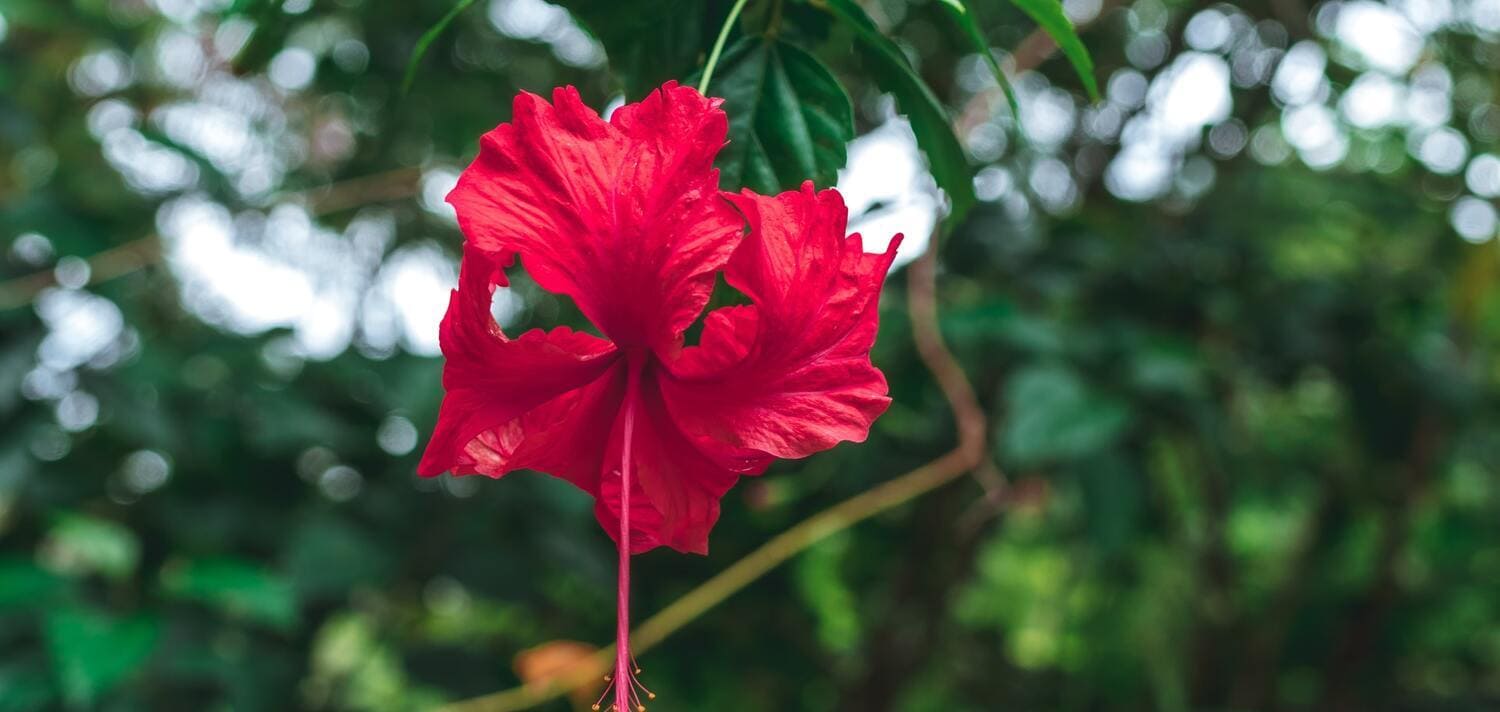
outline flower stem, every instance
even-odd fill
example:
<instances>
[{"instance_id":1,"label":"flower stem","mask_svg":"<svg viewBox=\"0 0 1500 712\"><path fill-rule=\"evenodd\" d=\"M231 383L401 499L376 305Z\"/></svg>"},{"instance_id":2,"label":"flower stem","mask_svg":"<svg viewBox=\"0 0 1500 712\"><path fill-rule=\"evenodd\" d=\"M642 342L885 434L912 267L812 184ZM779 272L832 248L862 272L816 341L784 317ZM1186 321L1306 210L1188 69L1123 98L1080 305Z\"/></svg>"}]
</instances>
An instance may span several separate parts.
<instances>
[{"instance_id":1,"label":"flower stem","mask_svg":"<svg viewBox=\"0 0 1500 712\"><path fill-rule=\"evenodd\" d=\"M698 93L706 95L709 84L731 29L748 0L737 0L731 9L723 24L706 62L702 76L697 87Z\"/></svg>"},{"instance_id":2,"label":"flower stem","mask_svg":"<svg viewBox=\"0 0 1500 712\"><path fill-rule=\"evenodd\" d=\"M631 551L630 538L631 530L630 526L633 436L639 372L632 363L628 377L625 403L621 467L620 526L618 541L619 567L617 590L617 621L615 670L613 680L615 688L615 705L620 712L635 712L630 700L634 690L632 660L629 648L630 624L629 620L630 564Z\"/></svg>"}]
</instances>

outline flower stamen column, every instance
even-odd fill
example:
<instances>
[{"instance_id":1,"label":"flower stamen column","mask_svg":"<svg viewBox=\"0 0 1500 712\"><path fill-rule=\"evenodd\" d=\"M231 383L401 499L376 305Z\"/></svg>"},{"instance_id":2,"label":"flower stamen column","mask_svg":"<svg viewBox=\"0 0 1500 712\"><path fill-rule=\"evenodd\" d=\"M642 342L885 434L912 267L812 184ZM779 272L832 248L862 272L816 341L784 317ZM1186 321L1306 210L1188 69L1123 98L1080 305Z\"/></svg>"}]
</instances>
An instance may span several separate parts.
<instances>
[{"instance_id":1,"label":"flower stamen column","mask_svg":"<svg viewBox=\"0 0 1500 712\"><path fill-rule=\"evenodd\" d=\"M622 712L646 709L634 698L636 685L629 646L629 607L631 538L630 517L632 477L632 450L639 376L639 364L632 357L627 365L628 371L624 411L622 454L620 470L621 483L618 548L619 552L619 566L617 590L617 611L616 662L613 680L616 708Z\"/></svg>"}]
</instances>

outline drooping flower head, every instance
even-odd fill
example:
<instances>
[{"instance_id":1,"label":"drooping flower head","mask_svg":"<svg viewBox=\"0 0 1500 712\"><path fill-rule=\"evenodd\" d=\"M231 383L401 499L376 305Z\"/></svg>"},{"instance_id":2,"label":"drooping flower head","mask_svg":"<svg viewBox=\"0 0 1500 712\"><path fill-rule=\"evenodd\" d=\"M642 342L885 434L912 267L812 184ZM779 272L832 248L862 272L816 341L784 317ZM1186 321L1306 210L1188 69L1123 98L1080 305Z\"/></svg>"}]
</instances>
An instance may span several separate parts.
<instances>
[{"instance_id":1,"label":"drooping flower head","mask_svg":"<svg viewBox=\"0 0 1500 712\"><path fill-rule=\"evenodd\" d=\"M670 82L638 103L622 106L606 122L571 87L555 90L552 103L526 92L515 98L513 120L482 136L480 152L449 196L466 239L459 283L441 327L445 395L436 429L420 464L420 474L481 474L497 477L518 469L537 470L565 479L596 498L596 518L627 554L663 546L706 554L708 534L719 514L719 501L741 476L760 474L776 458L801 458L844 441L861 441L888 404L886 381L868 357L877 332L877 297L900 236L881 254L865 254L858 235L845 237L847 209L836 191L804 188L772 197L720 192L713 161L726 139L727 121L720 103ZM516 257L541 288L571 298L603 336L563 329L529 331L512 340L491 318L491 295ZM698 345L684 345L684 331L701 316L719 274L752 303L708 312ZM619 542L622 506L628 501L629 542Z\"/></svg>"},{"instance_id":2,"label":"drooping flower head","mask_svg":"<svg viewBox=\"0 0 1500 712\"><path fill-rule=\"evenodd\" d=\"M613 710L644 712L641 696L654 697L638 680L629 648L630 555L664 545L685 552L707 553L708 533L719 516L719 501L741 476L761 474L775 458L801 458L846 440L860 441L889 403L885 379L868 359L876 334L880 285L900 242L897 235L884 254L865 254L858 235L845 237L847 211L837 191L804 188L773 197L720 193L713 160L725 141L728 122L717 101L670 82L637 104L625 105L605 121L584 105L572 87L555 90L552 104L525 92L515 100L513 118L482 137L480 152L449 195L466 238L459 282L441 326L445 394L435 431L419 466L420 474L482 474L497 477L518 469L534 469L565 479L596 498L596 517L618 545L620 556ZM490 315L491 295L517 257L542 289L571 297L603 337L561 328L507 338ZM698 345L685 345L684 331L701 316L719 274L752 302L707 313Z\"/></svg>"}]
</instances>

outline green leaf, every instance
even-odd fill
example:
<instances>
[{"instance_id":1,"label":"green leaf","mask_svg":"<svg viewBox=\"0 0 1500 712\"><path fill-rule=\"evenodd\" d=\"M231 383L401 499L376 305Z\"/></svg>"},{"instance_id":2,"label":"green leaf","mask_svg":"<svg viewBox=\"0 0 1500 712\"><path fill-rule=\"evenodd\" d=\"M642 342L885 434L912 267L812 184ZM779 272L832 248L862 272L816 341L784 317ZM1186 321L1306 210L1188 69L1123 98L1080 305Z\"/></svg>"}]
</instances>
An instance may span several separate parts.
<instances>
[{"instance_id":1,"label":"green leaf","mask_svg":"<svg viewBox=\"0 0 1500 712\"><path fill-rule=\"evenodd\" d=\"M622 3L618 0L560 0L561 4L604 46L612 71L620 77L627 101L635 101L670 79L680 79L693 73L709 40L723 18L723 13L713 13L710 2L682 2L678 0L646 0Z\"/></svg>"},{"instance_id":2,"label":"green leaf","mask_svg":"<svg viewBox=\"0 0 1500 712\"><path fill-rule=\"evenodd\" d=\"M952 205L952 218L959 222L975 203L972 173L963 149L953 131L948 114L930 88L916 73L898 46L881 32L875 24L853 0L827 0L826 7L853 30L862 47L873 78L880 88L894 96L900 110L908 117L919 146L927 157L932 174L940 187L947 193Z\"/></svg>"},{"instance_id":3,"label":"green leaf","mask_svg":"<svg viewBox=\"0 0 1500 712\"><path fill-rule=\"evenodd\" d=\"M355 526L325 511L295 528L288 540L281 567L301 597L325 596L329 598L342 597L354 586L362 584L379 585L382 578L389 575L393 566L392 553L378 546L373 538Z\"/></svg>"},{"instance_id":4,"label":"green leaf","mask_svg":"<svg viewBox=\"0 0 1500 712\"><path fill-rule=\"evenodd\" d=\"M0 689L4 694L0 696L0 712L36 712L56 707L56 693L47 667L41 659L33 660L9 661L0 666Z\"/></svg>"},{"instance_id":5,"label":"green leaf","mask_svg":"<svg viewBox=\"0 0 1500 712\"><path fill-rule=\"evenodd\" d=\"M67 581L37 566L29 560L13 557L0 558L0 611L40 608L54 605L66 589Z\"/></svg>"},{"instance_id":6,"label":"green leaf","mask_svg":"<svg viewBox=\"0 0 1500 712\"><path fill-rule=\"evenodd\" d=\"M1018 101L1012 85L998 62L982 32L972 11L960 0L940 0L948 8L955 21L970 42L974 50L987 61L1010 106L1011 112L1019 124L1021 114Z\"/></svg>"},{"instance_id":7,"label":"green leaf","mask_svg":"<svg viewBox=\"0 0 1500 712\"><path fill-rule=\"evenodd\" d=\"M861 632L858 595L844 578L844 562L851 546L851 535L847 531L829 538L807 550L796 562L795 579L802 598L817 620L817 636L828 649L841 652L853 650L859 643Z\"/></svg>"},{"instance_id":8,"label":"green leaf","mask_svg":"<svg viewBox=\"0 0 1500 712\"><path fill-rule=\"evenodd\" d=\"M1011 416L1000 439L1008 456L1019 464L1029 465L1051 460L1074 459L1095 453L1112 444L1128 425L1130 414L1126 406L1120 402L1092 392L1073 370L1058 366L1041 366L1023 369L1011 378L1006 391L1007 409Z\"/></svg>"},{"instance_id":9,"label":"green leaf","mask_svg":"<svg viewBox=\"0 0 1500 712\"><path fill-rule=\"evenodd\" d=\"M108 520L76 515L70 515L61 518L51 529L42 544L41 551L44 564L50 569L63 574L78 575L97 573L113 578L127 577L135 570L139 557L139 543L134 533L124 526Z\"/></svg>"},{"instance_id":10,"label":"green leaf","mask_svg":"<svg viewBox=\"0 0 1500 712\"><path fill-rule=\"evenodd\" d=\"M728 51L714 81L715 93L724 98L729 120L729 144L719 156L722 183L726 189L746 187L768 194L794 189L810 178L819 188L832 186L846 159L846 145L854 136L852 102L829 70L813 56L794 46L781 41L752 37L743 39Z\"/></svg>"},{"instance_id":11,"label":"green leaf","mask_svg":"<svg viewBox=\"0 0 1500 712\"><path fill-rule=\"evenodd\" d=\"M64 696L75 705L87 705L127 678L146 662L154 648L158 637L159 627L156 619L144 616L119 618L83 608L59 608L48 613L45 620L44 631L48 649L53 658Z\"/></svg>"},{"instance_id":12,"label":"green leaf","mask_svg":"<svg viewBox=\"0 0 1500 712\"><path fill-rule=\"evenodd\" d=\"M290 582L251 563L230 559L206 559L198 561L168 565L162 572L163 591L170 596L197 601L216 607L230 616L265 624L280 630L290 630L297 624L298 606L294 588Z\"/></svg>"},{"instance_id":13,"label":"green leaf","mask_svg":"<svg viewBox=\"0 0 1500 712\"><path fill-rule=\"evenodd\" d=\"M1099 552L1109 555L1125 553L1139 525L1142 503L1140 476L1131 466L1130 460L1112 452L1080 461L1075 468L1087 514L1086 526Z\"/></svg>"},{"instance_id":14,"label":"green leaf","mask_svg":"<svg viewBox=\"0 0 1500 712\"><path fill-rule=\"evenodd\" d=\"M459 0L452 9L422 35L415 46L407 64L401 87L402 94L407 93L414 80L416 72L421 60L431 45L457 17L474 4L476 0Z\"/></svg>"},{"instance_id":15,"label":"green leaf","mask_svg":"<svg viewBox=\"0 0 1500 712\"><path fill-rule=\"evenodd\" d=\"M1092 100L1099 101L1100 97L1094 75L1094 68L1092 60L1071 22L1067 17L1059 0L1010 0L1019 8L1034 20L1057 44L1072 65Z\"/></svg>"}]
</instances>

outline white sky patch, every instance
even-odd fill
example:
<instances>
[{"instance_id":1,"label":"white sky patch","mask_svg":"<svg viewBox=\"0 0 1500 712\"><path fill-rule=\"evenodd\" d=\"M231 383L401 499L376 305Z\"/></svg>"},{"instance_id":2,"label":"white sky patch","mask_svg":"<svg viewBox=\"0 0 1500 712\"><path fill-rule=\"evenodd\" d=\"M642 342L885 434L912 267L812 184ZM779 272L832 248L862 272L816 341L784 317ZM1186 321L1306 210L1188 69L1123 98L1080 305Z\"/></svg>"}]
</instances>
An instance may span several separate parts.
<instances>
[{"instance_id":1,"label":"white sky patch","mask_svg":"<svg viewBox=\"0 0 1500 712\"><path fill-rule=\"evenodd\" d=\"M1140 107L1144 103L1149 86L1147 78L1137 70L1130 68L1123 68L1116 71L1110 78L1107 85L1107 94L1110 101L1124 109L1132 109Z\"/></svg>"},{"instance_id":2,"label":"white sky patch","mask_svg":"<svg viewBox=\"0 0 1500 712\"><path fill-rule=\"evenodd\" d=\"M28 232L17 236L11 244L9 252L12 257L25 264L34 267L39 267L50 261L54 254L54 249L50 240L38 233Z\"/></svg>"},{"instance_id":3,"label":"white sky patch","mask_svg":"<svg viewBox=\"0 0 1500 712\"><path fill-rule=\"evenodd\" d=\"M92 135L97 139L102 139L111 131L121 128L130 128L136 125L139 119L139 114L130 104L118 99L105 99L91 107L86 117L86 122Z\"/></svg>"},{"instance_id":4,"label":"white sky patch","mask_svg":"<svg viewBox=\"0 0 1500 712\"><path fill-rule=\"evenodd\" d=\"M1500 32L1500 0L1472 0L1468 5L1468 19L1475 27L1487 32Z\"/></svg>"},{"instance_id":5,"label":"white sky patch","mask_svg":"<svg viewBox=\"0 0 1500 712\"><path fill-rule=\"evenodd\" d=\"M192 0L151 0L150 4L154 6L163 16L180 24L186 24L197 18L200 12L199 3Z\"/></svg>"},{"instance_id":6,"label":"white sky patch","mask_svg":"<svg viewBox=\"0 0 1500 712\"><path fill-rule=\"evenodd\" d=\"M909 124L903 119L893 117L874 130L849 143L847 164L839 173L837 188L845 199L851 217L848 232L860 232L866 252L883 252L896 232L904 235L892 268L911 262L924 251L940 212L940 201L934 182L925 166Z\"/></svg>"},{"instance_id":7,"label":"white sky patch","mask_svg":"<svg viewBox=\"0 0 1500 712\"><path fill-rule=\"evenodd\" d=\"M1325 74L1327 58L1322 48L1310 40L1305 40L1293 46L1282 59L1272 79L1271 85L1274 96L1287 105L1298 105L1308 103L1319 99L1327 94L1328 84Z\"/></svg>"},{"instance_id":8,"label":"white sky patch","mask_svg":"<svg viewBox=\"0 0 1500 712\"><path fill-rule=\"evenodd\" d=\"M1442 28L1454 20L1455 16L1455 8L1450 0L1395 0L1392 4L1399 9L1408 21L1420 32L1424 34L1430 34Z\"/></svg>"},{"instance_id":9,"label":"white sky patch","mask_svg":"<svg viewBox=\"0 0 1500 712\"><path fill-rule=\"evenodd\" d=\"M1467 196L1455 201L1450 211L1450 221L1457 233L1466 241L1477 244L1491 240L1495 235L1500 217L1498 217L1494 206L1488 202L1471 196Z\"/></svg>"},{"instance_id":10,"label":"white sky patch","mask_svg":"<svg viewBox=\"0 0 1500 712\"><path fill-rule=\"evenodd\" d=\"M150 140L133 128L117 128L107 132L102 141L102 152L107 161L122 175L131 187L143 193L169 193L186 189L196 184L199 177L198 167L176 150Z\"/></svg>"},{"instance_id":11,"label":"white sky patch","mask_svg":"<svg viewBox=\"0 0 1500 712\"><path fill-rule=\"evenodd\" d=\"M186 151L202 158L228 179L242 197L260 198L306 158L307 149L287 128L287 117L264 82L245 80L220 72L210 72L197 82L192 96L160 104L150 111L149 124L170 139L172 146L149 139L140 131L141 113L133 106L117 98L103 99L90 108L86 119L90 131L101 143L104 156L132 187L145 194L175 193L192 189L200 177L199 165L185 156Z\"/></svg>"},{"instance_id":12,"label":"white sky patch","mask_svg":"<svg viewBox=\"0 0 1500 712\"><path fill-rule=\"evenodd\" d=\"M1217 8L1209 8L1198 13L1189 21L1184 30L1184 38L1189 47L1201 51L1217 51L1227 46L1232 38L1233 27L1228 17Z\"/></svg>"},{"instance_id":13,"label":"white sky patch","mask_svg":"<svg viewBox=\"0 0 1500 712\"><path fill-rule=\"evenodd\" d=\"M249 41L255 29L255 22L243 17L230 16L221 20L214 32L213 42L214 54L222 61L233 60Z\"/></svg>"},{"instance_id":14,"label":"white sky patch","mask_svg":"<svg viewBox=\"0 0 1500 712\"><path fill-rule=\"evenodd\" d=\"M1465 174L1465 180L1469 190L1480 196L1489 198L1500 197L1500 157L1493 154L1480 154L1470 162Z\"/></svg>"},{"instance_id":15,"label":"white sky patch","mask_svg":"<svg viewBox=\"0 0 1500 712\"><path fill-rule=\"evenodd\" d=\"M313 296L311 281L297 269L274 261L259 251L236 244L232 220L227 208L202 198L190 197L166 204L159 215L160 231L167 244L168 260L182 283L186 305L209 322L245 333L257 333L273 327L291 323Z\"/></svg>"},{"instance_id":16,"label":"white sky patch","mask_svg":"<svg viewBox=\"0 0 1500 712\"><path fill-rule=\"evenodd\" d=\"M181 89L191 89L201 81L208 66L201 37L194 33L175 28L171 28L161 33L156 40L153 67L158 79L169 86Z\"/></svg>"},{"instance_id":17,"label":"white sky patch","mask_svg":"<svg viewBox=\"0 0 1500 712\"><path fill-rule=\"evenodd\" d=\"M1113 194L1126 200L1143 201L1158 197L1171 188L1172 179L1186 152L1199 145L1204 127L1222 122L1229 117L1232 107L1229 67L1219 55L1200 52L1185 52L1152 80L1147 91L1144 110L1129 120L1121 132L1121 150L1110 163L1104 174L1105 185Z\"/></svg>"},{"instance_id":18,"label":"white sky patch","mask_svg":"<svg viewBox=\"0 0 1500 712\"><path fill-rule=\"evenodd\" d=\"M189 148L208 159L221 172L233 175L243 170L254 139L249 117L242 113L198 102L183 102L164 106L152 112L152 122L176 142Z\"/></svg>"},{"instance_id":19,"label":"white sky patch","mask_svg":"<svg viewBox=\"0 0 1500 712\"><path fill-rule=\"evenodd\" d=\"M38 348L38 359L42 365L53 371L64 371L79 367L101 353L120 337L124 329L123 315L117 306L108 299L86 292L66 289L47 289L36 299L35 310L49 330Z\"/></svg>"},{"instance_id":20,"label":"white sky patch","mask_svg":"<svg viewBox=\"0 0 1500 712\"><path fill-rule=\"evenodd\" d=\"M273 83L286 90L293 91L303 89L310 85L316 73L317 58L313 53L303 47L290 47L280 51L271 61L266 72Z\"/></svg>"},{"instance_id":21,"label":"white sky patch","mask_svg":"<svg viewBox=\"0 0 1500 712\"><path fill-rule=\"evenodd\" d=\"M1167 138L1181 142L1195 139L1203 127L1220 122L1228 117L1232 104L1229 89L1229 69L1222 58L1211 54L1188 52L1179 56L1170 67L1153 81L1148 101L1152 104L1151 108Z\"/></svg>"},{"instance_id":22,"label":"white sky patch","mask_svg":"<svg viewBox=\"0 0 1500 712\"><path fill-rule=\"evenodd\" d=\"M601 113L601 117L607 121L611 119L615 111L621 108L625 105L625 99L623 95L617 94L608 101Z\"/></svg>"},{"instance_id":23,"label":"white sky patch","mask_svg":"<svg viewBox=\"0 0 1500 712\"><path fill-rule=\"evenodd\" d=\"M459 176L459 171L448 167L438 166L426 170L421 177L420 188L420 200L424 208L430 212L443 218L453 224L457 224L456 210L446 201L446 197L456 186Z\"/></svg>"},{"instance_id":24,"label":"white sky patch","mask_svg":"<svg viewBox=\"0 0 1500 712\"><path fill-rule=\"evenodd\" d=\"M1449 127L1443 127L1429 132L1412 134L1409 139L1409 146L1413 155L1426 165L1429 170L1442 175L1451 175L1462 169L1468 157L1468 144L1461 133Z\"/></svg>"},{"instance_id":25,"label":"white sky patch","mask_svg":"<svg viewBox=\"0 0 1500 712\"><path fill-rule=\"evenodd\" d=\"M56 404L54 409L55 419L64 430L71 432L80 432L92 426L97 420L99 413L99 401L92 395L82 390L74 390L61 398Z\"/></svg>"},{"instance_id":26,"label":"white sky patch","mask_svg":"<svg viewBox=\"0 0 1500 712\"><path fill-rule=\"evenodd\" d=\"M990 202L997 201L1011 193L1015 187L1015 180L1009 171L1003 167L991 165L980 169L976 174L974 181L976 196L979 200Z\"/></svg>"},{"instance_id":27,"label":"white sky patch","mask_svg":"<svg viewBox=\"0 0 1500 712\"><path fill-rule=\"evenodd\" d=\"M1387 5L1363 0L1339 5L1335 28L1335 34L1339 42L1355 52L1366 66L1396 75L1404 74L1413 67L1424 45L1424 39L1405 17Z\"/></svg>"},{"instance_id":28,"label":"white sky patch","mask_svg":"<svg viewBox=\"0 0 1500 712\"><path fill-rule=\"evenodd\" d=\"M274 328L291 328L299 355L326 360L342 352L351 341L359 299L390 238L370 234L381 230L366 218L357 218L344 236L317 226L302 207L284 204L272 209L268 216L250 212L233 219L225 207L200 196L189 196L166 203L158 214L158 228L166 247L167 261L179 280L185 307L204 321L235 332L253 335Z\"/></svg>"},{"instance_id":29,"label":"white sky patch","mask_svg":"<svg viewBox=\"0 0 1500 712\"><path fill-rule=\"evenodd\" d=\"M1075 125L1077 113L1073 97L1064 90L1053 87L1046 87L1033 92L1026 92L1027 84L1023 83L1018 89L1018 100L1021 106L1023 128L1031 142L1049 150L1057 148L1071 136Z\"/></svg>"},{"instance_id":30,"label":"white sky patch","mask_svg":"<svg viewBox=\"0 0 1500 712\"><path fill-rule=\"evenodd\" d=\"M1406 113L1413 125L1421 127L1436 127L1445 124L1452 118L1453 112L1452 103L1453 79L1446 67L1437 63L1427 63L1413 73L1406 102Z\"/></svg>"},{"instance_id":31,"label":"white sky patch","mask_svg":"<svg viewBox=\"0 0 1500 712\"><path fill-rule=\"evenodd\" d=\"M545 0L492 0L488 9L488 16L491 22L501 33L514 38L548 44L557 58L564 63L578 67L592 67L601 65L605 58L603 47L576 23L566 9Z\"/></svg>"},{"instance_id":32,"label":"white sky patch","mask_svg":"<svg viewBox=\"0 0 1500 712\"><path fill-rule=\"evenodd\" d=\"M70 68L68 74L69 83L77 93L87 96L99 96L126 88L134 80L129 57L116 48L108 48L85 55L76 60Z\"/></svg>"},{"instance_id":33,"label":"white sky patch","mask_svg":"<svg viewBox=\"0 0 1500 712\"><path fill-rule=\"evenodd\" d=\"M1149 146L1133 144L1127 146L1111 161L1105 174L1105 183L1110 192L1124 200L1145 201L1157 196L1169 185L1176 165L1170 156Z\"/></svg>"},{"instance_id":34,"label":"white sky patch","mask_svg":"<svg viewBox=\"0 0 1500 712\"><path fill-rule=\"evenodd\" d=\"M1333 111L1323 104L1310 104L1289 109L1283 112L1281 122L1282 134L1290 145L1296 148L1303 162L1316 169L1330 168L1344 158L1348 150L1348 137L1340 128Z\"/></svg>"},{"instance_id":35,"label":"white sky patch","mask_svg":"<svg viewBox=\"0 0 1500 712\"><path fill-rule=\"evenodd\" d=\"M1339 131L1331 110L1321 104L1314 104L1289 109L1282 114L1282 132L1289 144L1302 151L1315 150L1336 139Z\"/></svg>"},{"instance_id":36,"label":"white sky patch","mask_svg":"<svg viewBox=\"0 0 1500 712\"><path fill-rule=\"evenodd\" d=\"M1097 17L1103 6L1102 0L1063 0L1064 12L1074 24L1084 24Z\"/></svg>"},{"instance_id":37,"label":"white sky patch","mask_svg":"<svg viewBox=\"0 0 1500 712\"><path fill-rule=\"evenodd\" d=\"M1405 87L1384 74L1368 72L1360 75L1339 100L1339 108L1345 119L1353 126L1365 129L1374 129L1398 123L1401 119L1405 95Z\"/></svg>"},{"instance_id":38,"label":"white sky patch","mask_svg":"<svg viewBox=\"0 0 1500 712\"><path fill-rule=\"evenodd\" d=\"M379 351L389 350L399 343L412 353L431 356L439 355L439 326L457 282L457 266L449 256L434 244L421 244L398 249L387 258L375 279L373 287L366 296L364 312L361 322L361 335L368 345ZM511 289L499 288L495 293L511 299ZM507 320L498 320L503 325Z\"/></svg>"},{"instance_id":39,"label":"white sky patch","mask_svg":"<svg viewBox=\"0 0 1500 712\"><path fill-rule=\"evenodd\" d=\"M1043 157L1032 164L1028 180L1028 184L1041 206L1049 212L1055 214L1065 213L1075 207L1079 199L1078 187L1067 165L1054 157Z\"/></svg>"}]
</instances>

